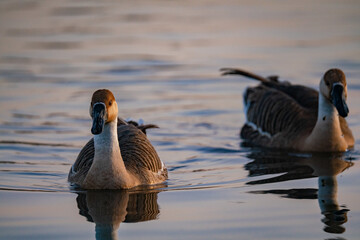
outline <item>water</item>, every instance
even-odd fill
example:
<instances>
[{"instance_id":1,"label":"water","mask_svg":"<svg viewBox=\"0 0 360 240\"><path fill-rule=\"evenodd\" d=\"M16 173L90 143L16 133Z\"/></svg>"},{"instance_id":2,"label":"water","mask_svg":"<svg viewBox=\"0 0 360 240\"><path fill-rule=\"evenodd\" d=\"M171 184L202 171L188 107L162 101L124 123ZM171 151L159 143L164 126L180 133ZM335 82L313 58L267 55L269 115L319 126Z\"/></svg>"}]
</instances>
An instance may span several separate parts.
<instances>
[{"instance_id":1,"label":"water","mask_svg":"<svg viewBox=\"0 0 360 240\"><path fill-rule=\"evenodd\" d=\"M89 239L114 237L132 239L356 239L360 233L360 209L358 188L360 181L359 153L360 135L360 57L360 3L356 1L305 1L298 2L268 1L70 1L0 1L0 239ZM235 77L220 78L218 70L222 67L241 67L263 75L278 74L284 79L316 88L323 73L333 66L344 70L348 79L350 115L348 121L356 140L355 149L337 156L300 154L252 149L242 145L238 135L245 118L243 113L242 94L246 86L256 83ZM81 148L91 136L88 109L90 96L98 87L112 90L118 102L120 117L138 119L159 125L160 129L149 130L148 136L169 169L169 181L155 189L139 189L135 191L95 192L78 192L70 189L66 180L68 171Z\"/></svg>"}]
</instances>

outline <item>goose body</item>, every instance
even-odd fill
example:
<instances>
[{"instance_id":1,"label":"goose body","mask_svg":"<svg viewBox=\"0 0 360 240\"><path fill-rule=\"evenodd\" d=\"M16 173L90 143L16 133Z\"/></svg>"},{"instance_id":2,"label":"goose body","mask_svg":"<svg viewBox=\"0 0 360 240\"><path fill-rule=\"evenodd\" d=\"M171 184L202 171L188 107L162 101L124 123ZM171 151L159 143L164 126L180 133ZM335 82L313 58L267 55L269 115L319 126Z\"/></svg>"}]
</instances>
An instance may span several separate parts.
<instances>
[{"instance_id":1,"label":"goose body","mask_svg":"<svg viewBox=\"0 0 360 240\"><path fill-rule=\"evenodd\" d=\"M222 70L224 75L235 74L244 76L255 79L261 82L258 86L247 88L244 94L244 101L246 118L246 122L242 128L240 134L243 139L253 145L270 148L285 149L291 149L297 151L322 152L342 152L354 146L354 139L345 119L349 111L346 104L347 92L347 85L344 73L339 69L331 69L326 72L320 81L319 92L311 88L300 85L293 85L288 82L280 82L276 76L266 77L262 77L255 74L238 69L226 68Z\"/></svg>"},{"instance_id":2,"label":"goose body","mask_svg":"<svg viewBox=\"0 0 360 240\"><path fill-rule=\"evenodd\" d=\"M140 185L148 185L157 184L163 182L167 179L167 170L148 139L145 133L145 129L154 125L137 126L137 124L132 124L117 118L118 113L117 104L113 95L109 90L102 89L94 92L90 108L90 114L93 120L93 124L91 130L94 136L83 148L80 152L68 175L68 181L85 189L128 189Z\"/></svg>"}]
</instances>

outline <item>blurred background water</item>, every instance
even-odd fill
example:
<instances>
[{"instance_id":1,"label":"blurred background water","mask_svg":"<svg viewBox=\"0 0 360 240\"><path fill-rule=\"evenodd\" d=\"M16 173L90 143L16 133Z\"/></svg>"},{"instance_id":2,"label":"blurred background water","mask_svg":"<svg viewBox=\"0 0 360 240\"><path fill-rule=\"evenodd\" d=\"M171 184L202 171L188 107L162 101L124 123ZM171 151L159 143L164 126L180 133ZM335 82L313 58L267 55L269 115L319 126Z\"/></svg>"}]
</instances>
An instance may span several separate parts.
<instances>
[{"instance_id":1,"label":"blurred background water","mask_svg":"<svg viewBox=\"0 0 360 240\"><path fill-rule=\"evenodd\" d=\"M202 1L80 1L0 1L0 239L92 239L96 238L164 239L356 239L360 234L360 195L358 190L360 175L359 159L360 127L360 2L355 0L335 1L279 1ZM331 67L341 68L348 77L349 124L356 139L354 150L338 155L315 155L268 151L241 146L239 131L244 121L242 94L246 86L257 83L235 77L220 77L218 69L222 67L240 67L264 75L279 74L281 78L316 88L323 73ZM161 127L149 131L148 136L169 169L169 179L164 186L151 190L105 192L73 192L66 181L68 171L81 148L91 138L88 108L92 92L99 88L109 88L118 101L120 117L143 120Z\"/></svg>"}]
</instances>

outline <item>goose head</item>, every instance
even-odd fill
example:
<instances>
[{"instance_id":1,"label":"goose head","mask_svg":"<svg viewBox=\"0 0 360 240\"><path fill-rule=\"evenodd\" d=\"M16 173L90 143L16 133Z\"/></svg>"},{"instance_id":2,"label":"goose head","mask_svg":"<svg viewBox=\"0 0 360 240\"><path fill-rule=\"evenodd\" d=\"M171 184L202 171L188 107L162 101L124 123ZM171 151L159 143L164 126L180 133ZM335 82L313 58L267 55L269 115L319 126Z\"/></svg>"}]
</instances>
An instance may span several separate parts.
<instances>
[{"instance_id":1,"label":"goose head","mask_svg":"<svg viewBox=\"0 0 360 240\"><path fill-rule=\"evenodd\" d=\"M101 89L94 92L92 98L89 111L93 121L91 130L92 134L97 135L102 132L105 125L106 124L116 120L118 113L118 107L114 96L111 91L105 89Z\"/></svg>"},{"instance_id":2,"label":"goose head","mask_svg":"<svg viewBox=\"0 0 360 240\"><path fill-rule=\"evenodd\" d=\"M345 75L342 70L334 68L327 71L324 75L320 82L320 93L334 105L338 112L340 116L345 117L348 115L349 111L348 107L346 103L347 95L347 86L346 79Z\"/></svg>"}]
</instances>

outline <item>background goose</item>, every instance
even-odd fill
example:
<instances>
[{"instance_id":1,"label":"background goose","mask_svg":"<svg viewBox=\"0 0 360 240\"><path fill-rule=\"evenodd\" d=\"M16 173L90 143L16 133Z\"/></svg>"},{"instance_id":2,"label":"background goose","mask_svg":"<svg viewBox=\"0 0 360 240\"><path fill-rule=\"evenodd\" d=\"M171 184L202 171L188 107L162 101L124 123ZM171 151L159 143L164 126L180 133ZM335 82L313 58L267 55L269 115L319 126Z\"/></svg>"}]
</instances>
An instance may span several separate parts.
<instances>
[{"instance_id":1,"label":"background goose","mask_svg":"<svg viewBox=\"0 0 360 240\"><path fill-rule=\"evenodd\" d=\"M108 89L102 89L94 92L90 107L90 114L93 120L91 131L95 136L84 146L70 170L68 177L68 181L86 189L126 189L141 185L157 184L167 180L167 169L159 158L154 148L147 138L145 133L147 128L158 127L155 125L139 125L131 121L130 123L118 118L118 108L113 94Z\"/></svg>"},{"instance_id":2,"label":"background goose","mask_svg":"<svg viewBox=\"0 0 360 240\"><path fill-rule=\"evenodd\" d=\"M241 137L252 144L264 147L290 149L301 151L334 152L342 152L354 146L354 139L345 119L349 111L346 103L347 93L347 85L345 75L340 69L330 69L325 73L320 82L319 88L320 94L315 90L301 85L293 85L288 82L279 82L277 76L263 77L239 69L225 68L221 70L223 75L228 75L232 74L245 76L262 82L257 86L247 88L244 94L244 102L247 121L242 128L240 133Z\"/></svg>"}]
</instances>

